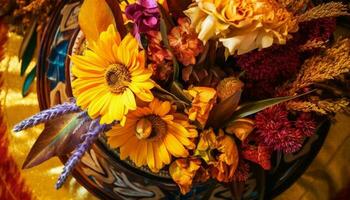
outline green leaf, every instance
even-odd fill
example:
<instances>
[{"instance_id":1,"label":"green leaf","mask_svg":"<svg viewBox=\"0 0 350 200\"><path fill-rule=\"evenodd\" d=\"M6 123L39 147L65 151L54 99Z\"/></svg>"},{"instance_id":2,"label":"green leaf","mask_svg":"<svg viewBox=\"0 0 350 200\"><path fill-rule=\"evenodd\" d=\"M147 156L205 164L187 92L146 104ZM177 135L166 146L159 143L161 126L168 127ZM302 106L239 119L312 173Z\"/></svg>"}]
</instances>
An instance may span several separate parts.
<instances>
[{"instance_id":1,"label":"green leaf","mask_svg":"<svg viewBox=\"0 0 350 200\"><path fill-rule=\"evenodd\" d=\"M208 122L209 125L214 127L217 128L229 119L232 114L233 114L239 103L242 91L243 90L238 90L237 92L223 101L215 105L209 115Z\"/></svg>"},{"instance_id":2,"label":"green leaf","mask_svg":"<svg viewBox=\"0 0 350 200\"><path fill-rule=\"evenodd\" d=\"M160 26L160 30L162 38L163 43L166 48L172 53L172 57L174 70L173 75L173 80L176 81L179 79L180 69L179 63L178 62L174 55L169 43L168 36L168 28L166 24L165 19L164 13L161 12Z\"/></svg>"},{"instance_id":3,"label":"green leaf","mask_svg":"<svg viewBox=\"0 0 350 200\"><path fill-rule=\"evenodd\" d=\"M230 118L229 123L230 123L237 119L249 116L267 108L284 102L304 96L311 93L315 91L316 90L313 90L306 93L300 95L292 96L280 97L267 99L253 102L247 103L242 105L234 112Z\"/></svg>"},{"instance_id":4,"label":"green leaf","mask_svg":"<svg viewBox=\"0 0 350 200\"><path fill-rule=\"evenodd\" d=\"M155 84L155 88L161 92L165 94L173 100L173 101L181 103L185 105L188 105L192 102L189 100L188 99L187 97L186 100L188 102L185 102L178 97L172 93L163 88L159 85L156 82ZM182 89L181 92L183 92ZM164 98L167 99L167 98L168 97Z\"/></svg>"},{"instance_id":5,"label":"green leaf","mask_svg":"<svg viewBox=\"0 0 350 200\"><path fill-rule=\"evenodd\" d=\"M21 68L20 75L23 76L29 65L34 55L36 47L37 37L36 26L37 28L37 20L35 19L25 34L20 48L18 58L19 56L19 60L21 60Z\"/></svg>"},{"instance_id":6,"label":"green leaf","mask_svg":"<svg viewBox=\"0 0 350 200\"><path fill-rule=\"evenodd\" d=\"M186 104L190 105L192 102L190 97L185 93L184 93L182 85L176 81L173 81L171 85L171 89L170 90L172 94L173 94L181 100L185 102Z\"/></svg>"},{"instance_id":7,"label":"green leaf","mask_svg":"<svg viewBox=\"0 0 350 200\"><path fill-rule=\"evenodd\" d=\"M257 165L251 165L253 173L256 178L257 183L256 189L257 187L258 196L257 200L263 200L267 198L265 198L266 188L266 179L265 170L259 166Z\"/></svg>"},{"instance_id":8,"label":"green leaf","mask_svg":"<svg viewBox=\"0 0 350 200\"><path fill-rule=\"evenodd\" d=\"M36 76L36 67L37 69L36 65L29 73L25 78L22 88L22 96L24 97L28 95L29 91L30 88L33 83Z\"/></svg>"},{"instance_id":9,"label":"green leaf","mask_svg":"<svg viewBox=\"0 0 350 200\"><path fill-rule=\"evenodd\" d=\"M36 166L49 159L55 156L65 155L73 151L77 144L81 143L81 135L87 132L88 128L88 123L86 126L85 124L74 134L72 134L75 129L79 124L81 119L79 118L80 114L78 113L73 113L64 115L56 119L50 121L45 124L45 128L31 149L24 163L22 168L30 168Z\"/></svg>"}]
</instances>

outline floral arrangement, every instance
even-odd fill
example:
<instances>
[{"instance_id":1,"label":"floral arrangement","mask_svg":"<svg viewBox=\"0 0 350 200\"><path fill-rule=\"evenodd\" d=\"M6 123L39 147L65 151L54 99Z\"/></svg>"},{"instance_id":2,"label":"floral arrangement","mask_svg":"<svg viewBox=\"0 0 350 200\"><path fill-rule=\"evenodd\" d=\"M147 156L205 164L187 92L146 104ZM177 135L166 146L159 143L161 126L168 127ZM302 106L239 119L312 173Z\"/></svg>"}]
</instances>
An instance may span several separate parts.
<instances>
[{"instance_id":1,"label":"floral arrangement","mask_svg":"<svg viewBox=\"0 0 350 200\"><path fill-rule=\"evenodd\" d=\"M153 174L165 169L179 187L182 194L188 193L193 185L211 179L226 183L246 181L252 164L256 164L265 170L272 169L271 154L276 151L286 154L294 153L300 150L307 138L315 134L318 126L325 117L331 117L334 113L349 110L350 40L346 38L334 39L335 17L348 14L347 5L333 2L316 6L306 1L262 0L207 0L183 1L161 0L116 1L84 0L79 15L79 25L85 37L86 48L81 53L69 56L73 64L71 69L73 97L70 101L43 111L23 121L14 127L15 132L46 122L46 127L29 154L24 164L25 168L33 167L54 156L70 155L55 188L60 188L82 156L99 137L104 138L111 149L116 149L121 160L129 160L137 167L146 166Z\"/></svg>"}]
</instances>

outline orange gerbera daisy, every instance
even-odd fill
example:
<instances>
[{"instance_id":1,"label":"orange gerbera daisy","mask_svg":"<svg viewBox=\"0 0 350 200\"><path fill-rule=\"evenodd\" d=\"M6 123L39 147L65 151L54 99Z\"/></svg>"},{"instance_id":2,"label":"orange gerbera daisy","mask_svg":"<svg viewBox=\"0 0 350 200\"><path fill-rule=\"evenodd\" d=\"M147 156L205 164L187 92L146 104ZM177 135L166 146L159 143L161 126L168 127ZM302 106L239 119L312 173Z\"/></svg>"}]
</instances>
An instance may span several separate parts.
<instances>
[{"instance_id":1,"label":"orange gerbera daisy","mask_svg":"<svg viewBox=\"0 0 350 200\"><path fill-rule=\"evenodd\" d=\"M123 125L125 117L129 110L136 110L135 94L140 99L144 101L152 101L153 96L150 90L155 86L150 78L152 75L152 71L145 68L145 51L139 51L137 40L130 34L126 35L124 39L121 40L113 25L110 25L107 30L101 33L98 40L89 45L89 49L84 52L84 55L73 55L71 58L74 64L72 69L72 73L76 78L72 83L73 93L77 100L77 104L88 111L89 117L94 118L101 116L101 124L105 123L109 124L115 120L120 121Z\"/></svg>"},{"instance_id":2,"label":"orange gerbera daisy","mask_svg":"<svg viewBox=\"0 0 350 200\"><path fill-rule=\"evenodd\" d=\"M120 158L125 159L128 157L139 167L147 164L150 169L154 172L158 172L166 164L170 164L172 156L179 157L187 157L189 154L188 149L195 149L195 144L189 139L197 137L197 132L194 126L190 125L187 118L180 114L172 111L171 103L167 101L163 102L155 98L147 107L139 107L134 111L128 113L125 126L117 125L115 126L107 133L109 145L113 148L120 148Z\"/></svg>"}]
</instances>

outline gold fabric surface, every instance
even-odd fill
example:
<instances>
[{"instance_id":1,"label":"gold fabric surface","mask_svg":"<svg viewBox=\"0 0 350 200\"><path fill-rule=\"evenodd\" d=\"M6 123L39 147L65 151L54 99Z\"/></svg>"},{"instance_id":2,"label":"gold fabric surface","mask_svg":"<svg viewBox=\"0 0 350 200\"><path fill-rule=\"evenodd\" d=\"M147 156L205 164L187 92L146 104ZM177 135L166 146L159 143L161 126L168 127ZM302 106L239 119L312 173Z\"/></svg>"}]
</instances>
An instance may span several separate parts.
<instances>
[{"instance_id":1,"label":"gold fabric surface","mask_svg":"<svg viewBox=\"0 0 350 200\"><path fill-rule=\"evenodd\" d=\"M350 125L350 117L343 115L337 115L336 121L332 126L325 143L317 157L313 162L304 175L290 188L275 199L282 200L294 200L298 199L309 200L325 200L329 199L337 193L342 188L349 183L350 171L350 153ZM8 125L10 131L14 124L39 111L38 102L36 94L35 87L33 87L28 97L22 98L21 91L22 85L24 78L19 77L20 66L17 55L21 40L21 37L11 34L6 57L0 64L0 70L4 72L5 83L4 87L4 91L1 95L1 99ZM22 173L28 185L32 190L37 199L42 200L60 199L88 200L97 199L90 194L72 178L59 190L55 190L54 186L59 174L62 170L63 166L57 158L53 158L41 165L30 169L22 170ZM39 126L19 133L9 132L10 136L10 149L18 165L21 166L28 152L43 128L43 126ZM33 67L34 63L30 65Z\"/></svg>"},{"instance_id":2,"label":"gold fabric surface","mask_svg":"<svg viewBox=\"0 0 350 200\"><path fill-rule=\"evenodd\" d=\"M10 140L10 150L18 165L21 167L31 147L39 135L43 128L43 125L17 133L12 132L11 129L15 124L39 111L38 101L35 89L35 82L34 86L27 97L22 98L21 91L24 78L20 76L20 64L17 55L21 42L22 38L11 33L7 47L7 54L5 59L0 64L0 70L4 72L4 90L1 96L1 102L4 107L4 112L8 128ZM43 164L30 169L22 170L22 175L35 197L39 200L55 200L59 199L66 200L91 200L96 198L89 194L87 190L78 184L74 178L68 179L65 185L59 191L54 188L57 179L63 168L63 166L58 158L53 158ZM35 65L35 63L31 63L30 69Z\"/></svg>"}]
</instances>

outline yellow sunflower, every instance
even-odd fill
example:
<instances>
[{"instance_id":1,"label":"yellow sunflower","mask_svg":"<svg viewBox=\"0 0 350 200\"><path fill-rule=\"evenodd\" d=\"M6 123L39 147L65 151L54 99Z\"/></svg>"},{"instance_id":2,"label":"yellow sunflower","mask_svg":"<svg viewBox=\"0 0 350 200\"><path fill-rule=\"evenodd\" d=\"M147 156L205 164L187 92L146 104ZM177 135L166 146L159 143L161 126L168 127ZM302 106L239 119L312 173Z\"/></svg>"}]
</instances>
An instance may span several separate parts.
<instances>
[{"instance_id":1,"label":"yellow sunflower","mask_svg":"<svg viewBox=\"0 0 350 200\"><path fill-rule=\"evenodd\" d=\"M125 120L125 116L129 110L136 110L135 94L141 100L149 102L153 100L153 96L150 90L155 86L150 78L152 74L151 70L145 68L145 51L139 51L138 41L132 35L128 34L121 40L119 34L115 29L114 25L110 25L106 31L102 32L97 40L92 42L87 50L85 50L84 55L73 55L71 58L73 63L72 72L76 78L72 83L73 93L77 100L77 105L87 110L91 118L101 117L101 124L107 124L111 123L115 120L119 121L123 124Z\"/></svg>"},{"instance_id":2,"label":"yellow sunflower","mask_svg":"<svg viewBox=\"0 0 350 200\"><path fill-rule=\"evenodd\" d=\"M120 158L125 159L128 157L139 167L147 164L150 169L154 172L158 172L166 164L170 164L172 156L179 157L187 157L189 154L188 149L194 149L195 145L190 138L195 138L198 134L194 126L190 125L187 118L180 114L172 111L171 103L167 101L163 102L155 98L147 107L139 107L134 111L128 113L124 128L119 124L115 126L107 133L109 145L114 148L120 148Z\"/></svg>"}]
</instances>

